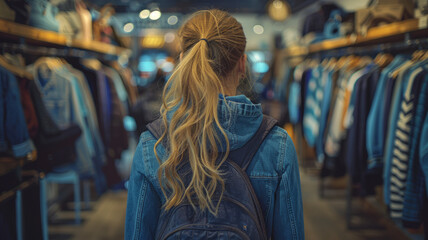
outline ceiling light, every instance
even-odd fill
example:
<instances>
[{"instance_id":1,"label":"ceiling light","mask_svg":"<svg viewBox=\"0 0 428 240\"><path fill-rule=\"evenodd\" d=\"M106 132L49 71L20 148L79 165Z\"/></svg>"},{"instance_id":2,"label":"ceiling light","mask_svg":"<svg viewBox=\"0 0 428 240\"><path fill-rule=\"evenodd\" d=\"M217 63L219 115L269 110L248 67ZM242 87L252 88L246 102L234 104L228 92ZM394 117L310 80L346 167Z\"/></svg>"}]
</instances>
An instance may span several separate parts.
<instances>
[{"instance_id":1,"label":"ceiling light","mask_svg":"<svg viewBox=\"0 0 428 240\"><path fill-rule=\"evenodd\" d=\"M134 24L132 23L128 23L124 25L123 30L128 33L132 31L134 28Z\"/></svg>"},{"instance_id":2,"label":"ceiling light","mask_svg":"<svg viewBox=\"0 0 428 240\"><path fill-rule=\"evenodd\" d=\"M150 13L150 11L151 10L145 9L140 12L139 16L141 19L145 19L149 17Z\"/></svg>"},{"instance_id":3,"label":"ceiling light","mask_svg":"<svg viewBox=\"0 0 428 240\"><path fill-rule=\"evenodd\" d=\"M169 17L167 21L169 25L173 25L177 24L178 21L178 17L174 15L173 15Z\"/></svg>"},{"instance_id":4,"label":"ceiling light","mask_svg":"<svg viewBox=\"0 0 428 240\"><path fill-rule=\"evenodd\" d=\"M175 39L175 34L171 32L169 32L165 34L164 39L166 43L172 43Z\"/></svg>"},{"instance_id":5,"label":"ceiling light","mask_svg":"<svg viewBox=\"0 0 428 240\"><path fill-rule=\"evenodd\" d=\"M278 21L283 21L288 18L291 13L291 11L290 7L286 1L282 0L272 0L268 3L267 8L268 14L273 20Z\"/></svg>"},{"instance_id":6,"label":"ceiling light","mask_svg":"<svg viewBox=\"0 0 428 240\"><path fill-rule=\"evenodd\" d=\"M278 9L282 8L284 4L283 3L282 1L278 0L274 0L273 3L273 7Z\"/></svg>"},{"instance_id":7,"label":"ceiling light","mask_svg":"<svg viewBox=\"0 0 428 240\"><path fill-rule=\"evenodd\" d=\"M149 16L150 19L153 20L158 20L161 16L161 12L159 10L155 10L151 12Z\"/></svg>"},{"instance_id":8,"label":"ceiling light","mask_svg":"<svg viewBox=\"0 0 428 240\"><path fill-rule=\"evenodd\" d=\"M253 29L254 33L258 34L260 34L258 35L263 34L264 30L264 27L261 25L257 25L259 24L255 25L254 25Z\"/></svg>"}]
</instances>

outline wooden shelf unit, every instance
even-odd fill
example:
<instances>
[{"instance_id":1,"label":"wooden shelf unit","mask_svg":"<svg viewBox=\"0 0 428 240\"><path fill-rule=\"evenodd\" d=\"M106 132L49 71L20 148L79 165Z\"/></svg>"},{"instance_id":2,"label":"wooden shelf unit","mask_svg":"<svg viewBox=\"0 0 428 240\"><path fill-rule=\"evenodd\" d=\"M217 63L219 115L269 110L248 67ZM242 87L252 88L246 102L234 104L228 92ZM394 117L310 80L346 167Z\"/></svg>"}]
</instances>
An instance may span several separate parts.
<instances>
[{"instance_id":1,"label":"wooden shelf unit","mask_svg":"<svg viewBox=\"0 0 428 240\"><path fill-rule=\"evenodd\" d=\"M359 35L350 35L345 37L327 40L318 43L312 44L307 47L299 46L295 46L284 49L283 54L284 57L293 57L304 56L308 54L324 51L347 47L365 45L377 43L391 42L394 38L395 41L404 39L404 34L408 33L417 35L418 36L428 36L428 28L420 28L419 23L419 19L410 19L400 22L392 23L390 24L372 28L368 30L367 35L363 36Z\"/></svg>"},{"instance_id":2,"label":"wooden shelf unit","mask_svg":"<svg viewBox=\"0 0 428 240\"><path fill-rule=\"evenodd\" d=\"M131 51L128 49L101 42L95 41L90 41L74 40L66 37L65 35L54 32L41 29L5 20L0 19L0 37L13 40L25 39L24 40L31 44L47 46L65 47L69 47L103 54L116 55L126 54L129 55Z\"/></svg>"}]
</instances>

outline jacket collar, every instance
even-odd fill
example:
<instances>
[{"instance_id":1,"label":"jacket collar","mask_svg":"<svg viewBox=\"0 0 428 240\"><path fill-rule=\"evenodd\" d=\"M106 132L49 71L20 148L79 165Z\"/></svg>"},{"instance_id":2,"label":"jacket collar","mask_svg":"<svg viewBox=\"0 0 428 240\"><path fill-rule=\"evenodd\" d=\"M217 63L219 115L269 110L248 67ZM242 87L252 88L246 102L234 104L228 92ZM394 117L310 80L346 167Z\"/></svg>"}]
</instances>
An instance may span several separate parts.
<instances>
[{"instance_id":1,"label":"jacket collar","mask_svg":"<svg viewBox=\"0 0 428 240\"><path fill-rule=\"evenodd\" d=\"M262 121L263 117L262 109L260 104L253 104L247 97L243 95L231 96L224 96L220 94L218 107L219 119L221 125L225 131L228 137L230 145L230 149L233 150L237 149L241 147L252 137L259 127Z\"/></svg>"}]
</instances>

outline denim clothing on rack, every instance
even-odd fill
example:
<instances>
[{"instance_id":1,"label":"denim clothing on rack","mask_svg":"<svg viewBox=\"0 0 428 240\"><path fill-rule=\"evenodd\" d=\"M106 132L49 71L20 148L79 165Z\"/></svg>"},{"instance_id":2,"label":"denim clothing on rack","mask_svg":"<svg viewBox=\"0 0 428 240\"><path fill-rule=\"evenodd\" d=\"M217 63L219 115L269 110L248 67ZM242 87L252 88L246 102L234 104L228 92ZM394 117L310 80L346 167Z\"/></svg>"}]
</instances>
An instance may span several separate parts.
<instances>
[{"instance_id":1,"label":"denim clothing on rack","mask_svg":"<svg viewBox=\"0 0 428 240\"><path fill-rule=\"evenodd\" d=\"M425 67L422 80L414 83L412 89L412 93L420 89L419 95L415 97L415 111L413 124L411 125L412 131L409 141L410 141L410 145L408 163L408 172L404 196L402 221L403 219L403 225L408 228L419 228L419 227L423 221L423 212L425 196L425 187L423 174L421 165L419 161L420 156L418 151L421 145L423 145L419 140L421 136L422 125L428 109L428 81L427 70Z\"/></svg>"},{"instance_id":2,"label":"denim clothing on rack","mask_svg":"<svg viewBox=\"0 0 428 240\"><path fill-rule=\"evenodd\" d=\"M275 127L266 138L247 169L248 175L261 205L267 229L267 239L304 239L303 215L299 173L296 153L291 138L282 128ZM128 200L125 231L125 239L153 239L156 233L157 222L160 210L165 200L159 185L157 174L159 164L154 154L153 149L156 140L150 132L146 131L141 136L134 158L128 191ZM253 104L244 95L220 98L218 107L220 123L225 130L229 139L231 150L242 147L252 136L261 124L262 114L261 106ZM165 150L162 146L158 146L161 159L165 159Z\"/></svg>"},{"instance_id":3,"label":"denim clothing on rack","mask_svg":"<svg viewBox=\"0 0 428 240\"><path fill-rule=\"evenodd\" d=\"M388 66L382 70L376 90L372 105L367 119L366 138L368 157L368 169L382 168L383 164L381 160L383 155L384 143L385 136L384 132L385 126L383 126L384 120L386 115L384 105L386 100L386 90L387 82L391 80L389 76L390 72L391 72L402 64L405 60L405 58L401 56L396 56L392 62Z\"/></svg>"},{"instance_id":4,"label":"denim clothing on rack","mask_svg":"<svg viewBox=\"0 0 428 240\"><path fill-rule=\"evenodd\" d=\"M24 113L22 108L19 89L17 81L14 75L4 68L0 66L0 139L0 152L4 152L11 148L12 152L15 157L22 157L33 151L35 148L29 136Z\"/></svg>"},{"instance_id":5,"label":"denim clothing on rack","mask_svg":"<svg viewBox=\"0 0 428 240\"><path fill-rule=\"evenodd\" d=\"M46 58L42 58L36 62L33 69L36 83L43 95L43 100L47 109L60 129L65 129L72 124L78 124L82 130L83 134L76 143L77 155L77 168L81 176L94 176L95 171L92 159L93 155L94 155L93 144L88 136L88 128L81 110L82 104L79 100L78 96L79 96L70 74L56 59Z\"/></svg>"}]
</instances>

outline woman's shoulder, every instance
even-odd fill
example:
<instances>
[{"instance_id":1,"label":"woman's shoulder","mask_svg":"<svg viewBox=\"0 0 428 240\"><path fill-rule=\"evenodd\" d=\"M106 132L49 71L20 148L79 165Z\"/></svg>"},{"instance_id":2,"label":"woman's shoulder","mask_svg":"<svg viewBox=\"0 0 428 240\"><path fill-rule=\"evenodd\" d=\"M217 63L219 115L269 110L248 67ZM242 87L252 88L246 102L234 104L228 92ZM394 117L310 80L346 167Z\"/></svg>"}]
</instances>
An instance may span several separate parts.
<instances>
[{"instance_id":1,"label":"woman's shoulder","mask_svg":"<svg viewBox=\"0 0 428 240\"><path fill-rule=\"evenodd\" d=\"M133 161L133 170L138 172L151 180L157 180L157 171L159 167L159 163L154 152L154 148L157 140L150 131L144 131L140 136L138 145L137 146ZM159 155L162 156L165 150L162 146L158 146L157 149Z\"/></svg>"},{"instance_id":2,"label":"woman's shoulder","mask_svg":"<svg viewBox=\"0 0 428 240\"><path fill-rule=\"evenodd\" d=\"M249 167L249 175L255 177L278 177L282 175L290 164L294 164L297 162L297 158L296 153L293 142L286 130L278 126L274 127L260 146Z\"/></svg>"}]
</instances>

